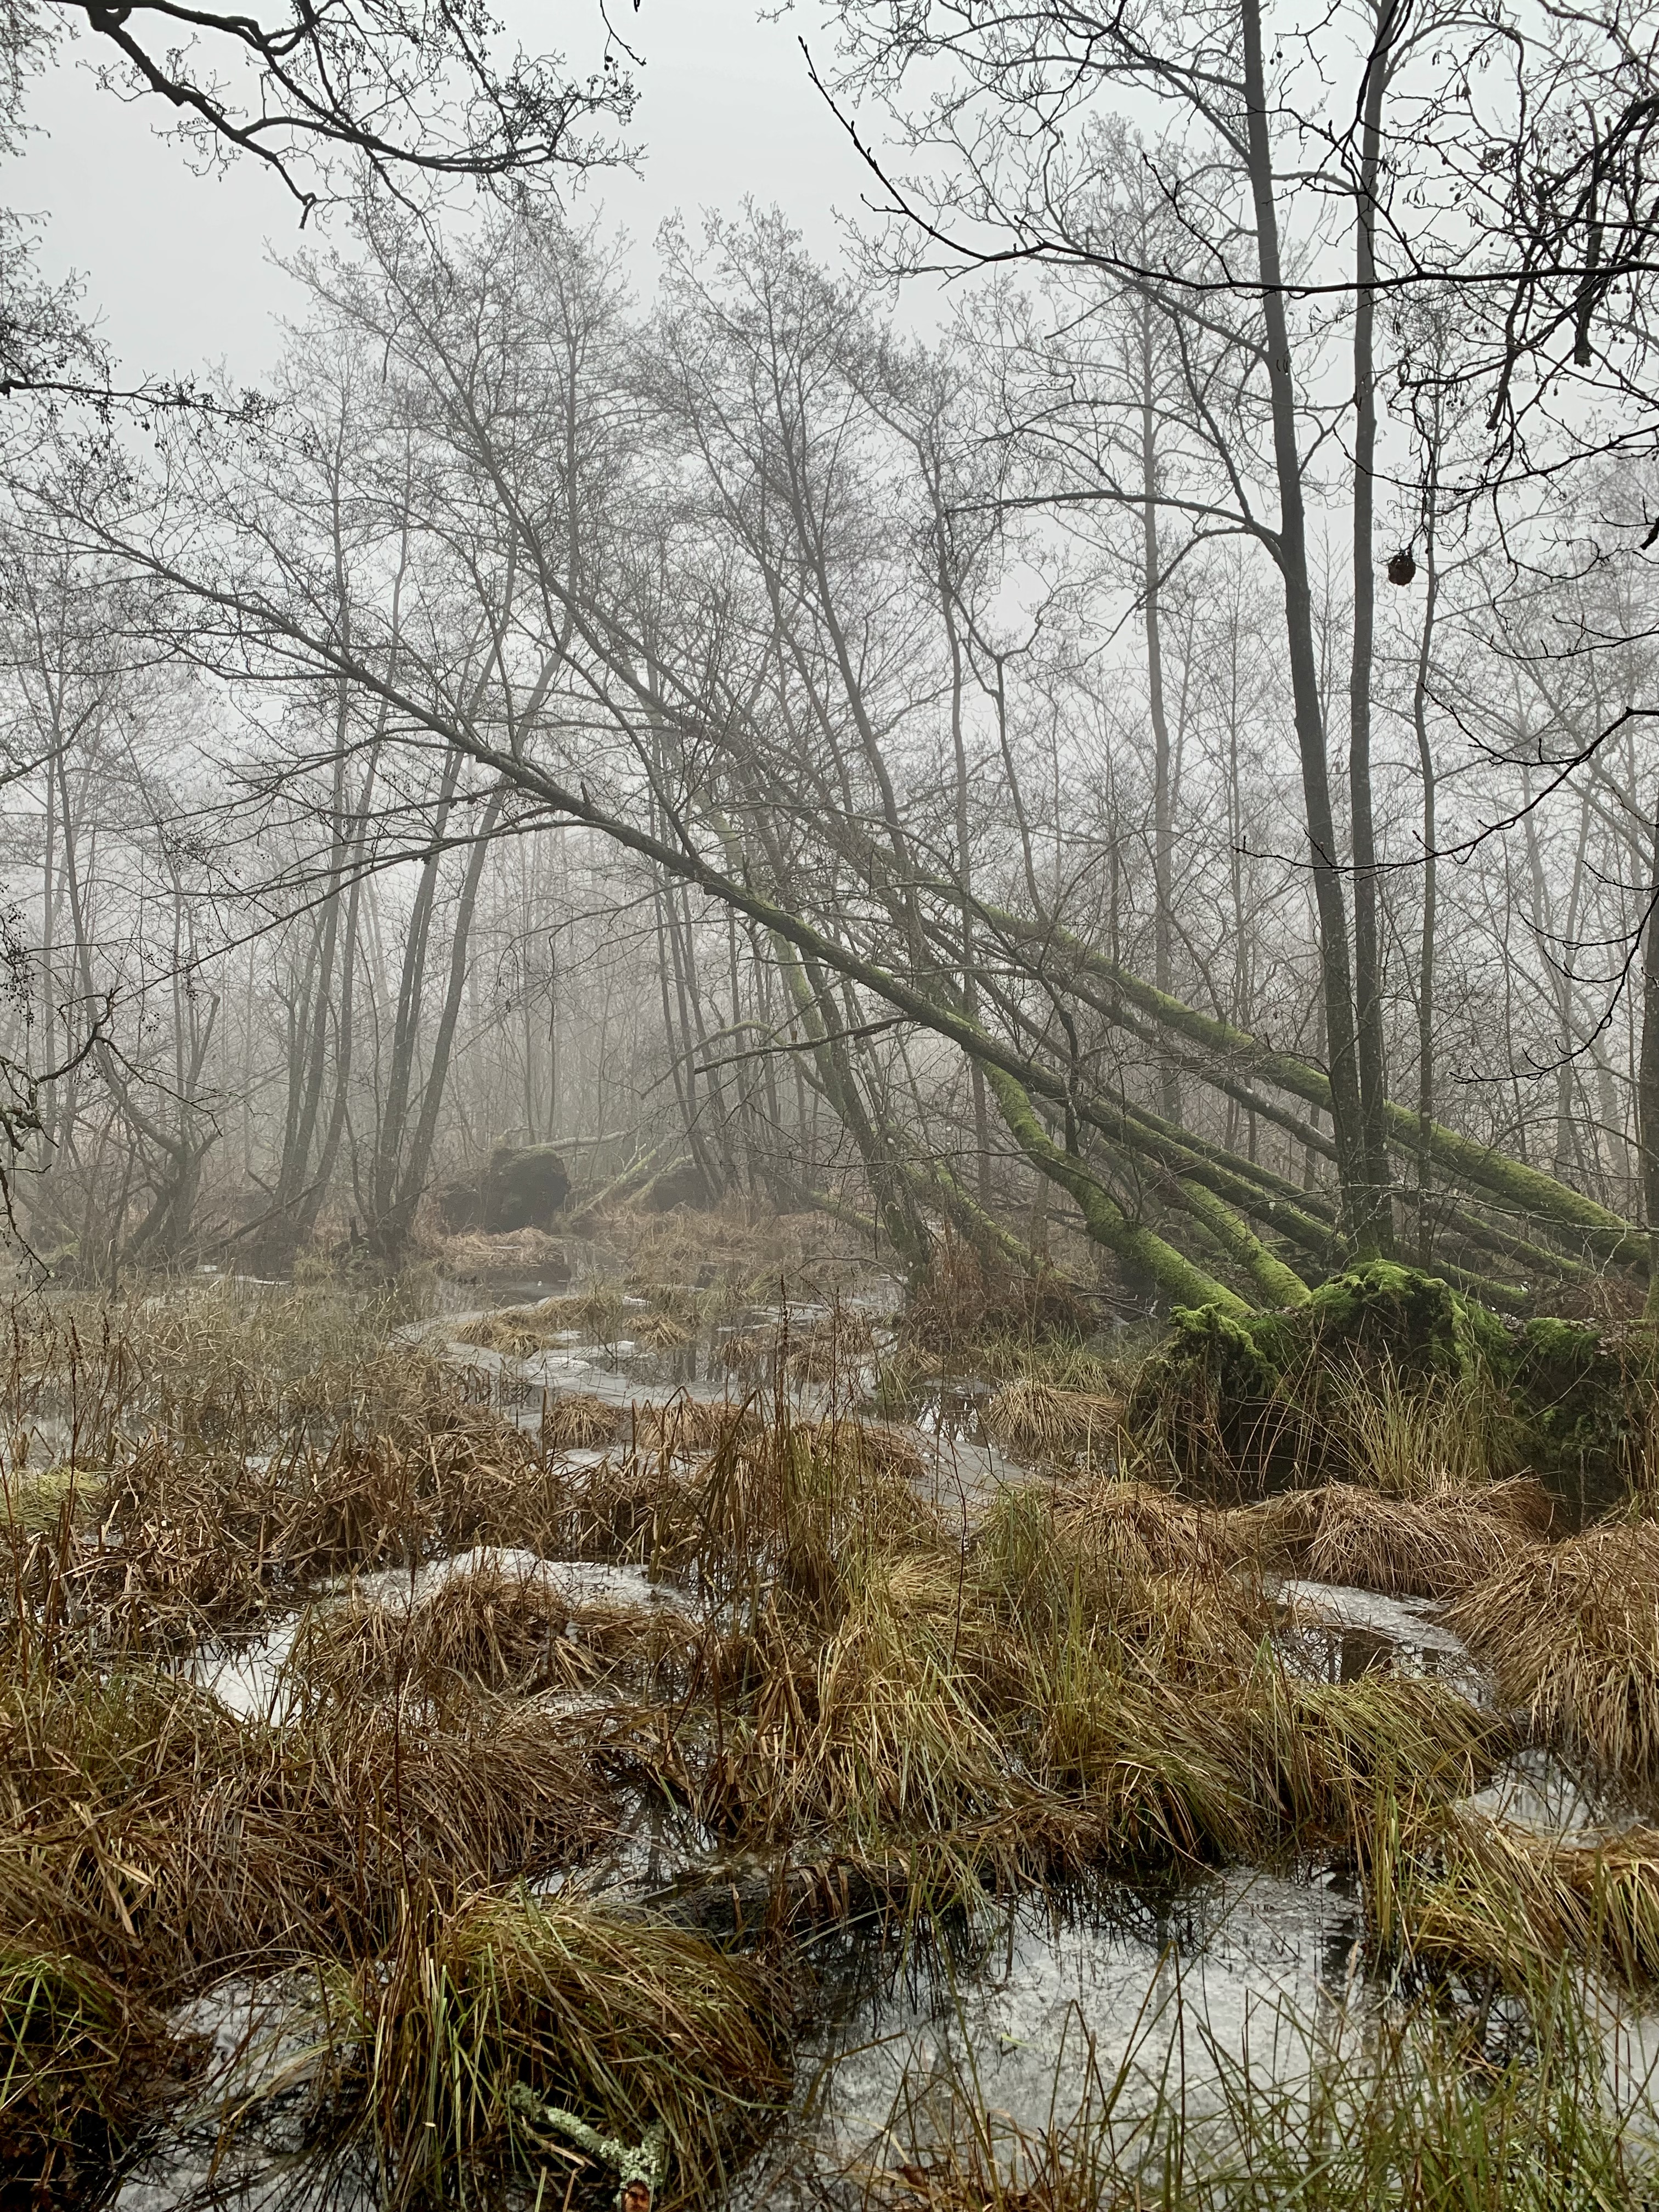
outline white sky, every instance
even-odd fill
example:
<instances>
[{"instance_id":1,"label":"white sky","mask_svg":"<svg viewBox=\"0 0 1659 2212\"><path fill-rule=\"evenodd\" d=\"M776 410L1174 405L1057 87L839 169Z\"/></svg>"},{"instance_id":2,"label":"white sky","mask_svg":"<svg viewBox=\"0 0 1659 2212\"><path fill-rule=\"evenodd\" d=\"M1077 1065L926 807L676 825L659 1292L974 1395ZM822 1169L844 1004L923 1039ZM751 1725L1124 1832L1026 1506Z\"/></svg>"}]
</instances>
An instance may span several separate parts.
<instances>
[{"instance_id":1,"label":"white sky","mask_svg":"<svg viewBox=\"0 0 1659 2212\"><path fill-rule=\"evenodd\" d=\"M276 319L298 308L297 290L271 261L299 243L295 209L281 182L244 157L225 177L192 175L183 150L155 135L161 105L125 106L92 82L84 38L32 88L26 114L39 131L0 179L3 204L39 218L42 272L56 281L73 270L84 281L84 301L127 379L184 375L222 362L238 381L258 381L280 349ZM677 209L736 210L744 194L781 207L819 252L834 251L836 208L856 214L863 179L859 161L807 79L797 39L805 31L822 62L830 48L814 9L763 21L754 0L644 0L637 15L622 0L616 20L646 61L632 137L644 146L643 175L601 175L586 190L636 241L639 281L648 282L651 240L661 219ZM599 50L596 9L585 0L497 0L512 39L531 52L560 50L585 71Z\"/></svg>"}]
</instances>

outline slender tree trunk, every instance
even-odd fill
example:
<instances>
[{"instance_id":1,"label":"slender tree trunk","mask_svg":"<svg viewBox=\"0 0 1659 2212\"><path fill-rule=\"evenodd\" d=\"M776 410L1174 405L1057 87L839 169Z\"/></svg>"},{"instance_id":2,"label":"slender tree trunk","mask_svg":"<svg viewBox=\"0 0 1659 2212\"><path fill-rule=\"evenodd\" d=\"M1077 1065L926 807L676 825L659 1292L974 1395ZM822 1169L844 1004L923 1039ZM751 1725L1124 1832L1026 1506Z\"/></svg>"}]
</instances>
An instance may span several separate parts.
<instances>
[{"instance_id":1,"label":"slender tree trunk","mask_svg":"<svg viewBox=\"0 0 1659 2212\"><path fill-rule=\"evenodd\" d=\"M1381 122L1400 0L1381 0L1361 104L1359 177L1356 213L1357 276L1354 326L1353 613L1350 697L1349 777L1354 890L1353 932L1355 1006L1364 1184L1363 1246L1384 1252L1392 1247L1386 1115L1386 1084L1372 791L1370 708L1374 660L1375 586L1374 547L1376 424L1374 355L1376 200L1381 164Z\"/></svg>"},{"instance_id":2,"label":"slender tree trunk","mask_svg":"<svg viewBox=\"0 0 1659 2212\"><path fill-rule=\"evenodd\" d=\"M970 1018L977 1018L978 993L975 961L971 845L963 706L965 676L963 644L956 617L955 592L949 559L944 515L942 486L933 485L940 603L951 664L951 714L955 787L956 871L962 896L961 951L963 1006ZM988 1109L983 1072L977 1061L970 1059L969 1067L975 1154L975 1184L979 1206L988 1209L991 1202Z\"/></svg>"},{"instance_id":3,"label":"slender tree trunk","mask_svg":"<svg viewBox=\"0 0 1659 2212\"><path fill-rule=\"evenodd\" d=\"M1309 570L1297 407L1280 258L1262 46L1261 0L1242 0L1249 173L1256 235L1280 521L1275 545L1283 582L1294 714L1319 932L1322 989L1340 1188L1356 1249L1363 1254L1379 1249L1379 1223L1366 1178L1355 1032L1349 935L1332 802Z\"/></svg>"},{"instance_id":4,"label":"slender tree trunk","mask_svg":"<svg viewBox=\"0 0 1659 2212\"><path fill-rule=\"evenodd\" d=\"M1436 767L1427 727L1427 703L1438 586L1436 535L1438 444L1437 434L1430 453L1425 505L1425 599L1413 690L1413 720L1422 788L1422 833L1425 854L1418 996L1418 1056L1416 1175L1418 1254L1421 1266L1430 1265L1433 1245L1431 1194L1436 1100L1435 1039L1437 908L1437 797Z\"/></svg>"},{"instance_id":5,"label":"slender tree trunk","mask_svg":"<svg viewBox=\"0 0 1659 2212\"><path fill-rule=\"evenodd\" d=\"M1646 1318L1659 1322L1659 799L1656 798L1648 882L1648 908L1644 929L1642 972L1642 1030L1638 1075L1638 1127L1642 1170L1644 1220L1648 1236L1650 1256Z\"/></svg>"},{"instance_id":6,"label":"slender tree trunk","mask_svg":"<svg viewBox=\"0 0 1659 2212\"><path fill-rule=\"evenodd\" d=\"M1140 362L1143 587L1150 716L1153 741L1154 982L1162 992L1173 991L1173 813L1171 754L1164 686L1161 617L1161 556L1157 518L1158 477L1151 307L1143 304L1140 322ZM1159 1071L1160 1111L1172 1122L1181 1120L1180 1079L1173 1064L1166 1060Z\"/></svg>"}]
</instances>

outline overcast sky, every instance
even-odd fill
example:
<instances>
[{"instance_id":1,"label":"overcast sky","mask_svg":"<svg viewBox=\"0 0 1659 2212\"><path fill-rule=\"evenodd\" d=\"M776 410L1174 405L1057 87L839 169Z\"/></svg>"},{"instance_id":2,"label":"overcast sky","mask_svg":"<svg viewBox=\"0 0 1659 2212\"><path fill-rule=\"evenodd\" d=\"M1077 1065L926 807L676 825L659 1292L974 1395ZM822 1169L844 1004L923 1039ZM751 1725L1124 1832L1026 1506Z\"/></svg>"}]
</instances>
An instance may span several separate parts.
<instances>
[{"instance_id":1,"label":"overcast sky","mask_svg":"<svg viewBox=\"0 0 1659 2212\"><path fill-rule=\"evenodd\" d=\"M272 261L299 243L294 205L277 179L244 159L225 178L193 176L180 149L154 135L160 104L127 108L94 85L85 40L64 46L61 63L33 88L27 114L40 132L9 167L4 198L16 210L39 216L42 269L54 279L73 270L84 281L85 301L128 378L183 375L222 361L238 380L257 381L279 348L276 319L295 307L296 290ZM708 207L734 211L744 195L781 205L820 252L834 250L836 207L856 213L862 181L858 161L808 82L797 40L804 28L829 52L815 9L769 21L758 19L755 0L642 0L639 14L617 13L646 62L633 137L644 144L641 177L608 175L586 189L636 241L639 279L648 279L651 240L665 214ZM586 0L497 0L513 36L529 51L558 50L586 64L599 52Z\"/></svg>"}]
</instances>

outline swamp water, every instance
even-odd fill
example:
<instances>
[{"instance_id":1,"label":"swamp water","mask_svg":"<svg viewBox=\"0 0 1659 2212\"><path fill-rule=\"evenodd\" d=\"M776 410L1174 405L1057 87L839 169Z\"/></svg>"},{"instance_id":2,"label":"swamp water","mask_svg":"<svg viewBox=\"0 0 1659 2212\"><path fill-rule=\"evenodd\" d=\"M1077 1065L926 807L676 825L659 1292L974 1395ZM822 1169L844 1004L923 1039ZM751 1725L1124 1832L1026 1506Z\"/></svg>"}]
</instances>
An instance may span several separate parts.
<instances>
[{"instance_id":1,"label":"swamp water","mask_svg":"<svg viewBox=\"0 0 1659 2212\"><path fill-rule=\"evenodd\" d=\"M1397 1993L1364 1972L1362 1904L1338 1868L1315 1863L1288 1869L1240 1869L1195 1880L1156 1904L1126 1891L986 1905L968 1926L895 1934L855 1925L808 1947L815 1984L787 2110L726 2191L731 2212L857 2200L872 2178L907 2172L979 2117L1011 2138L1033 2138L1085 2112L1122 2137L1176 2097L1195 2143L1221 2118L1244 2075L1270 2098L1305 2098L1317 2061L1339 2045L1358 2051ZM209 2040L213 2057L191 2106L120 2185L118 2212L187 2212L217 2204L260 2212L368 2212L378 2198L364 2174L316 2160L303 2141L307 2092L324 2029L314 1993L282 1978L226 1984L183 2009L173 2025ZM756 1385L711 1334L664 1352L618 1332L603 1343L580 1335L518 1356L466 1342L454 1333L481 1316L461 1306L438 1322L448 1358L523 1426L539 1422L548 1394L575 1390L617 1405L737 1398ZM1277 1646L1286 1671L1314 1682L1348 1682L1376 1673L1435 1677L1478 1703L1491 1704L1491 1682L1429 1602L1303 1580L1279 1587ZM359 1598L412 1607L449 1582L481 1570L544 1582L570 1604L679 1610L697 1601L635 1569L485 1548L343 1584ZM542 1887L672 1914L684 1894L720 1886L729 1870L644 1809L599 1863ZM1473 1804L1516 1827L1569 1841L1607 1833L1625 1821L1555 1759L1528 1753L1510 1763ZM939 1500L969 1514L1015 1467L979 1433L970 1395L930 1405L911 1429ZM298 1616L237 1647L197 1656L191 1676L240 1717L283 1722L284 1674ZM1653 2022L1607 2016L1610 2094L1637 2100L1658 2044ZM831 1308L795 1304L745 1310L723 1332L739 1341L823 1328ZM838 1389L805 1373L787 1386L803 1415L834 1410ZM1520 2026L1488 1996L1489 2032L1501 2038ZM246 2115L228 2156L216 2150L226 2114ZM758 1913L769 1874L746 1868ZM603 1450L570 1452L572 1464L598 1464ZM863 1319L878 1331L883 1310L874 1300Z\"/></svg>"}]
</instances>

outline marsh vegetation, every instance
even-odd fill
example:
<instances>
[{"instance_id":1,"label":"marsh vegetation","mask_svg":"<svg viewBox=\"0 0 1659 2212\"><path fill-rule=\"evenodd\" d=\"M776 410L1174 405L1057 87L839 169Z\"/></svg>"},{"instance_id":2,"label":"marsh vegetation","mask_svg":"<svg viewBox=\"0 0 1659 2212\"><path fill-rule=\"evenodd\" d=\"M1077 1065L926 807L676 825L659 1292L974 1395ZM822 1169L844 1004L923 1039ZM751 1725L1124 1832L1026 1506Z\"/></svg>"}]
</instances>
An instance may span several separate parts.
<instances>
[{"instance_id":1,"label":"marsh vegetation","mask_svg":"<svg viewBox=\"0 0 1659 2212\"><path fill-rule=\"evenodd\" d=\"M1659 2171L1646 2075L1650 1993L1659 1980L1659 1538L1648 1515L1654 1356L1639 1332L1611 1333L1620 1395L1565 1480L1558 1421L1529 1382L1522 1332L1486 1335L1457 1292L1386 1267L1340 1277L1299 1327L1267 1398L1237 1402L1194 1315L1179 1334L1109 1349L1036 1322L940 1343L937 1314L795 1224L707 1223L726 1260L696 1286L663 1271L660 1224L619 1212L562 1296L469 1312L431 1278L393 1292L200 1280L124 1302L19 1300L8 1353L0 1934L0 2130L8 2204L609 2204L625 2179L659 2201L1029 2207L1638 2203Z\"/></svg>"}]
</instances>

